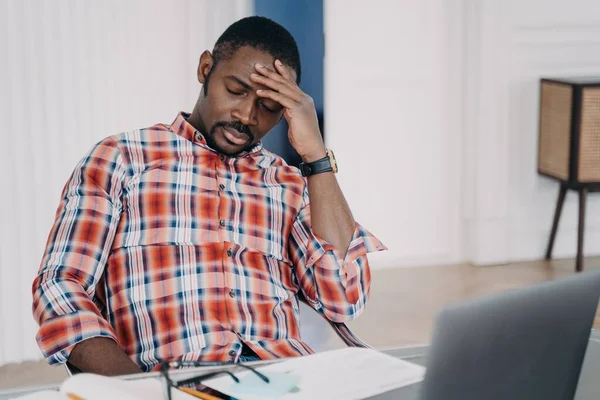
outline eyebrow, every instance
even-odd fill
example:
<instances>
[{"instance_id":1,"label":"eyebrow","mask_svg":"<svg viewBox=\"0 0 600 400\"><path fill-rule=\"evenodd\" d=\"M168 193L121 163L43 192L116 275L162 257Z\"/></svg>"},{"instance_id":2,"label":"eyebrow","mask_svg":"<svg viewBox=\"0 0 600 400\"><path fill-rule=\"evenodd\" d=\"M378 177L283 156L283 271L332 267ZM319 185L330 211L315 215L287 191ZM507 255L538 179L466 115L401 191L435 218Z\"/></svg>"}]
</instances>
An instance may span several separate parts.
<instances>
[{"instance_id":1,"label":"eyebrow","mask_svg":"<svg viewBox=\"0 0 600 400\"><path fill-rule=\"evenodd\" d=\"M252 86L246 82L239 78L233 75L230 75L225 78L233 80L235 81L247 90L251 91L254 90Z\"/></svg>"}]
</instances>

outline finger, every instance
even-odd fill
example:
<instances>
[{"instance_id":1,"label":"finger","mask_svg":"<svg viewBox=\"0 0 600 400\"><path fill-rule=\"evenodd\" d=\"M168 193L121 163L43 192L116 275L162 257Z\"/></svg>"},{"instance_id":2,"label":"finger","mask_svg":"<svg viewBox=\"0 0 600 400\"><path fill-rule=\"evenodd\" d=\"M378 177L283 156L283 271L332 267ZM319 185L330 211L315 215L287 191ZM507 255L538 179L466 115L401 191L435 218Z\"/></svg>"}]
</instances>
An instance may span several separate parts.
<instances>
[{"instance_id":1,"label":"finger","mask_svg":"<svg viewBox=\"0 0 600 400\"><path fill-rule=\"evenodd\" d=\"M264 90L258 89L256 92L259 97L266 98L270 99L282 105L284 108L289 109L294 108L298 103L291 98L281 93L270 90Z\"/></svg>"},{"instance_id":2,"label":"finger","mask_svg":"<svg viewBox=\"0 0 600 400\"><path fill-rule=\"evenodd\" d=\"M286 79L290 81L293 81L291 74L288 69L280 60L276 60L274 64L278 73Z\"/></svg>"},{"instance_id":3,"label":"finger","mask_svg":"<svg viewBox=\"0 0 600 400\"><path fill-rule=\"evenodd\" d=\"M275 81L282 83L291 83L290 81L285 79L282 75L275 71L259 63L255 63L255 68L256 70L260 75L265 76Z\"/></svg>"},{"instance_id":4,"label":"finger","mask_svg":"<svg viewBox=\"0 0 600 400\"><path fill-rule=\"evenodd\" d=\"M253 81L263 85L275 91L283 94L297 101L301 99L303 92L297 87L292 87L281 82L275 81L268 77L252 73L250 77Z\"/></svg>"},{"instance_id":5,"label":"finger","mask_svg":"<svg viewBox=\"0 0 600 400\"><path fill-rule=\"evenodd\" d=\"M292 90L296 90L300 95L304 94L302 92L294 80L290 79L290 74L286 70L287 78L279 73L274 71L267 67L257 62L255 65L256 70L260 73L260 76L264 76L272 80L290 88ZM281 66L284 65L280 62Z\"/></svg>"}]
</instances>

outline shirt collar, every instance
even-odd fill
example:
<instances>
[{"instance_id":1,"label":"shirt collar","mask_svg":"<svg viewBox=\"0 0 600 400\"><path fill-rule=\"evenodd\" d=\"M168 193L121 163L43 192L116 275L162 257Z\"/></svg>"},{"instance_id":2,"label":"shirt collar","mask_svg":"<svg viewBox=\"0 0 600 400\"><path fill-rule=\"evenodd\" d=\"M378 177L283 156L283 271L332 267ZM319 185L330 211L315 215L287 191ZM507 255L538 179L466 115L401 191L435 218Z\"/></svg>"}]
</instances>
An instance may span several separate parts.
<instances>
[{"instance_id":1,"label":"shirt collar","mask_svg":"<svg viewBox=\"0 0 600 400\"><path fill-rule=\"evenodd\" d=\"M204 135L187 122L190 114L185 112L180 112L172 123L169 128L171 131L187 140L188 140L209 150L216 153L216 151L209 147L206 142ZM262 142L258 142L250 149L239 154L237 157L245 157L256 154L262 151L263 147Z\"/></svg>"}]
</instances>

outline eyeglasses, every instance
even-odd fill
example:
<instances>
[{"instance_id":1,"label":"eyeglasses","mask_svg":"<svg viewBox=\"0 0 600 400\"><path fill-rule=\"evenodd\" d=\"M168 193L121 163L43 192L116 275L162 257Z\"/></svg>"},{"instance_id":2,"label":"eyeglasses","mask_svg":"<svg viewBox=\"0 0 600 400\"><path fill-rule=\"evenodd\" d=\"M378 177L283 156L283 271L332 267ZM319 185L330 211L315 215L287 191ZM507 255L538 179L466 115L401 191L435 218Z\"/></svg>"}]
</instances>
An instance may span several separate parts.
<instances>
[{"instance_id":1,"label":"eyeglasses","mask_svg":"<svg viewBox=\"0 0 600 400\"><path fill-rule=\"evenodd\" d=\"M266 383L270 383L269 378L255 369L247 365L241 363L235 364L230 363L214 362L182 361L176 361L172 362L164 362L161 366L161 374L165 381L164 390L165 399L172 400L172 388L179 388L188 385L201 383L204 380L209 379L222 374L226 374L230 376L236 384L241 381L230 370L223 369L181 380L174 380L169 377L169 369L175 369L185 367L208 367L221 366L219 367L234 366L241 367L250 371L253 373Z\"/></svg>"}]
</instances>

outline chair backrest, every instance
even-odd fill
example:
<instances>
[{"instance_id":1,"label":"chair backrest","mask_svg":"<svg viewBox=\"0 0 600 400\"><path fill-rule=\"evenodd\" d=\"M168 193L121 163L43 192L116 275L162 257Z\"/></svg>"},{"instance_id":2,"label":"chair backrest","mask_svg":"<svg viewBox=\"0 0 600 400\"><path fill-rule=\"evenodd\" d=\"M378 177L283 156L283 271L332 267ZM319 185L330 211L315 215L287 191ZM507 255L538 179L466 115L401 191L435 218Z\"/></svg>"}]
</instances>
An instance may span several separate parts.
<instances>
[{"instance_id":1,"label":"chair backrest","mask_svg":"<svg viewBox=\"0 0 600 400\"><path fill-rule=\"evenodd\" d=\"M80 370L76 367L68 362L67 361L64 365L68 375L71 376L81 373L82 371Z\"/></svg>"}]
</instances>

